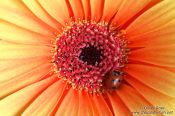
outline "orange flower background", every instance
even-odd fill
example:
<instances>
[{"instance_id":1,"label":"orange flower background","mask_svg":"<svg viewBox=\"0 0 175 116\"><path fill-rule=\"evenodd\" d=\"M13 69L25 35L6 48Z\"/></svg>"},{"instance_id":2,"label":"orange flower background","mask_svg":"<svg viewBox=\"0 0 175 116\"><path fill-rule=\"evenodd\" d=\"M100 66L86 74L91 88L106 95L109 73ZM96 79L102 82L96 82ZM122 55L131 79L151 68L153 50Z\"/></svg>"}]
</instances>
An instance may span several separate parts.
<instances>
[{"instance_id":1,"label":"orange flower background","mask_svg":"<svg viewBox=\"0 0 175 116\"><path fill-rule=\"evenodd\" d=\"M175 0L86 0L6 0L0 0L0 115L5 116L14 116L18 115L31 116L45 116L49 115L66 116L130 116L135 115L140 116L144 115L146 116L150 115L155 116L160 115L171 116L175 116ZM93 94L85 91L75 89L60 77L59 73L54 73L54 67L52 62L53 52L53 47L57 37L72 20L78 21L81 20L88 20L96 22L106 22L113 26L114 30L121 30L126 33L125 37L128 41L127 46L130 50L128 57L128 62L124 69L125 74L124 81L119 88L111 92ZM140 114L144 112L149 114ZM149 113L151 108L153 111Z\"/></svg>"}]
</instances>

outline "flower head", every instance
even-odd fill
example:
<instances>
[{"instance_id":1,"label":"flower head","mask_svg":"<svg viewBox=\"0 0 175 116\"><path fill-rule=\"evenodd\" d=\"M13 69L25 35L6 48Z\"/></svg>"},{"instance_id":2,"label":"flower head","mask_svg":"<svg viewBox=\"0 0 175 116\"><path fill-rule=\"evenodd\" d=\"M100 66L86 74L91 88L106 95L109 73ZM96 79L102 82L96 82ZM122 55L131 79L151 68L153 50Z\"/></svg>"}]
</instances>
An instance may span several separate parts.
<instances>
[{"instance_id":1,"label":"flower head","mask_svg":"<svg viewBox=\"0 0 175 116\"><path fill-rule=\"evenodd\" d=\"M175 5L173 0L145 0L141 1L129 0L94 0L55 0L49 1L41 0L31 1L27 0L21 1L10 0L8 1L0 1L0 73L0 114L4 115L35 115L43 116L47 115L70 116L114 116L149 115L174 115L175 99L175 54L175 19Z\"/></svg>"}]
</instances>

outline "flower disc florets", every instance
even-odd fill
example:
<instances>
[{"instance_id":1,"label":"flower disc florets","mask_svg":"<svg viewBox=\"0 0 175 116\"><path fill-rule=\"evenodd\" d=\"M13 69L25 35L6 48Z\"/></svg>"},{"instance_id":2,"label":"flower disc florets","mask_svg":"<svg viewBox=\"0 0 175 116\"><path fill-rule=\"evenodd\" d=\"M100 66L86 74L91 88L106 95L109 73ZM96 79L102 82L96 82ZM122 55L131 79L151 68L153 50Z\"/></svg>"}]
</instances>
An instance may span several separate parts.
<instances>
[{"instance_id":1,"label":"flower disc florets","mask_svg":"<svg viewBox=\"0 0 175 116\"><path fill-rule=\"evenodd\" d=\"M62 34L58 38L56 42L56 46L55 63L60 76L65 78L68 82L72 84L73 87L80 89L84 89L89 91L92 92L100 91L104 89L105 87L104 81L109 77L105 76L108 75L111 71L120 70L124 65L126 61L126 57L125 42L122 38L119 32L113 31L111 29L108 25L103 24L99 23L83 22L79 23L74 23Z\"/></svg>"}]
</instances>

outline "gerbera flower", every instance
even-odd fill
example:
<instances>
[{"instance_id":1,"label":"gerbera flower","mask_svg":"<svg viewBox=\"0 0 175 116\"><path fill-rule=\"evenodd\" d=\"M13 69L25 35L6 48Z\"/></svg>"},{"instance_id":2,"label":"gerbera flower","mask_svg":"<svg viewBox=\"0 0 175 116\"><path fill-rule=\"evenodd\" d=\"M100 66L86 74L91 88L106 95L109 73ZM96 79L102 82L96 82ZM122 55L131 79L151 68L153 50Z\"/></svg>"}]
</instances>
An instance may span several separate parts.
<instances>
[{"instance_id":1,"label":"gerbera flower","mask_svg":"<svg viewBox=\"0 0 175 116\"><path fill-rule=\"evenodd\" d=\"M11 0L1 0L0 3L0 93L0 115L4 116L8 115L41 116L53 115L62 116L107 116L156 115L175 115L175 34L175 0L82 0Z\"/></svg>"}]
</instances>

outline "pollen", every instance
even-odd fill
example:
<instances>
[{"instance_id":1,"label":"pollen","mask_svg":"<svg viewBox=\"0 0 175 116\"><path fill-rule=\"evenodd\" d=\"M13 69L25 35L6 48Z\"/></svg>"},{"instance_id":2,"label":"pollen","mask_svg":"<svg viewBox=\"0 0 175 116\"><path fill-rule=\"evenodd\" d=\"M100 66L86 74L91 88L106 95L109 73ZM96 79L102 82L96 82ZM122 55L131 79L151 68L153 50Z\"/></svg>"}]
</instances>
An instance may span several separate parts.
<instances>
[{"instance_id":1,"label":"pollen","mask_svg":"<svg viewBox=\"0 0 175 116\"><path fill-rule=\"evenodd\" d=\"M106 87L110 85L108 80L111 80L109 74L111 72L122 70L125 65L127 61L126 50L126 44L125 40L120 32L121 31L112 30L110 26L107 24L87 22L80 22L76 23L72 23L57 39L56 42L56 52L54 58L54 62L56 66L56 69L60 76L62 77L75 88L81 90L83 89L90 92L98 92L103 91L111 87L116 88L113 86L118 85L121 79L117 78L112 80L111 83L112 86ZM120 71L119 74L123 71Z\"/></svg>"}]
</instances>

